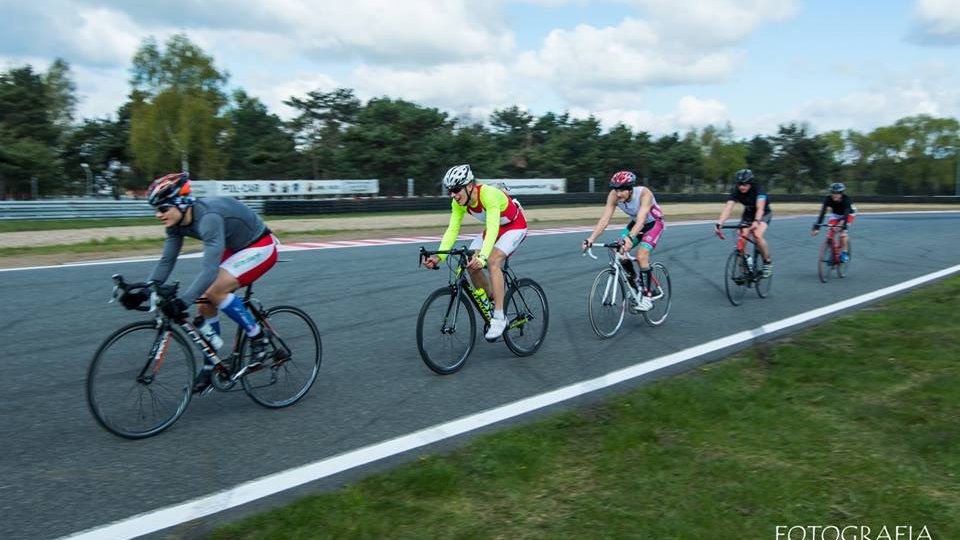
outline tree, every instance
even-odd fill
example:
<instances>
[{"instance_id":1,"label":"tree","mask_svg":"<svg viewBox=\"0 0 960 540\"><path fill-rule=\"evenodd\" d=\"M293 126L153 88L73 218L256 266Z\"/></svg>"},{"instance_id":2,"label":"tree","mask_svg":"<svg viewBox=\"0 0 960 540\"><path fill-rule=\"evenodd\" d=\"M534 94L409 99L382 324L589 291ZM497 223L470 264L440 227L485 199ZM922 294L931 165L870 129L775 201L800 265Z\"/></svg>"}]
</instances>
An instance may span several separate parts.
<instances>
[{"instance_id":1,"label":"tree","mask_svg":"<svg viewBox=\"0 0 960 540\"><path fill-rule=\"evenodd\" d=\"M288 124L295 134L298 144L309 154L313 167L313 178L329 177L336 174L339 150L343 131L353 125L362 107L360 102L355 96L352 89L338 88L326 94L317 90L308 92L306 99L292 97L283 103L298 110L300 114Z\"/></svg>"},{"instance_id":2,"label":"tree","mask_svg":"<svg viewBox=\"0 0 960 540\"><path fill-rule=\"evenodd\" d=\"M152 38L145 40L134 56L131 82L132 122L130 145L138 166L151 177L172 170L189 170L196 177L214 177L225 173L225 160L221 147L226 137L228 122L222 112L228 101L223 89L228 77L216 69L212 58L206 55L182 33L169 38L164 51L160 51Z\"/></svg>"},{"instance_id":3,"label":"tree","mask_svg":"<svg viewBox=\"0 0 960 540\"><path fill-rule=\"evenodd\" d=\"M434 108L426 108L407 101L387 98L376 98L370 100L357 116L356 124L343 133L343 160L352 175L367 178L377 178L381 180L381 194L399 194L405 192L405 182L407 178L440 178L449 165L449 149L453 124L445 114Z\"/></svg>"},{"instance_id":4,"label":"tree","mask_svg":"<svg viewBox=\"0 0 960 540\"><path fill-rule=\"evenodd\" d=\"M243 90L236 90L232 96L235 106L228 112L228 118L231 124L230 137L225 148L229 162L228 169L228 176L233 179L262 179L303 178L309 175L309 168L296 151L293 137L283 129L283 123L276 115L269 113L266 106L255 97L248 96Z\"/></svg>"},{"instance_id":5,"label":"tree","mask_svg":"<svg viewBox=\"0 0 960 540\"><path fill-rule=\"evenodd\" d=\"M0 73L0 196L25 197L32 192L31 180L36 177L40 193L51 193L60 190L61 167L57 152L59 133L51 120L51 110L48 89L40 75L36 74L29 65Z\"/></svg>"},{"instance_id":6,"label":"tree","mask_svg":"<svg viewBox=\"0 0 960 540\"><path fill-rule=\"evenodd\" d=\"M528 165L529 153L533 144L532 115L516 106L512 106L506 109L496 110L491 114L490 121L491 130L498 147L503 154L505 162L501 167L509 177L525 177Z\"/></svg>"},{"instance_id":7,"label":"tree","mask_svg":"<svg viewBox=\"0 0 960 540\"><path fill-rule=\"evenodd\" d=\"M76 94L76 85L72 79L69 63L60 58L56 58L44 77L44 83L48 97L49 118L55 127L63 134L72 127L77 99Z\"/></svg>"}]
</instances>

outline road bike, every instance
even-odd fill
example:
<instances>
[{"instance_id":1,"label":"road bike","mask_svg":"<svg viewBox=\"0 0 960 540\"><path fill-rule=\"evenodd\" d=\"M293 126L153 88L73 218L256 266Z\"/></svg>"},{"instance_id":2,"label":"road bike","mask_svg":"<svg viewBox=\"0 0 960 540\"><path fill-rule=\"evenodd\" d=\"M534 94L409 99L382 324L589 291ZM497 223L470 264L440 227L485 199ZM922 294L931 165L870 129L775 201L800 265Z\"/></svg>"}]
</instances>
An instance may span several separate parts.
<instances>
[{"instance_id":1,"label":"road bike","mask_svg":"<svg viewBox=\"0 0 960 540\"><path fill-rule=\"evenodd\" d=\"M831 273L836 272L837 277L841 278L845 277L848 272L852 257L851 243L849 237L847 240L847 261L841 260L842 246L842 240L840 236L845 228L844 224L839 222L831 222L826 225L828 228L825 238L820 248L818 256L818 275L821 282L826 283Z\"/></svg>"},{"instance_id":2,"label":"road bike","mask_svg":"<svg viewBox=\"0 0 960 540\"><path fill-rule=\"evenodd\" d=\"M200 395L205 395L213 390L228 391L243 389L254 402L271 409L291 406L305 396L317 378L322 356L321 338L314 322L304 311L292 306L278 306L265 309L252 295L252 284L247 287L242 300L271 343L267 359L262 362L251 362L250 339L238 326L231 353L222 356L185 314L178 320L172 320L160 309L164 303L175 300L179 284L127 284L121 275L113 275L114 285L111 303L129 289L150 290L149 306L135 308L154 313L154 319L126 324L105 339L90 363L87 379L88 406L98 423L113 434L130 439L140 439L156 435L173 425L184 413L192 398L197 370L194 349L199 350L203 361L213 366L210 385Z\"/></svg>"},{"instance_id":3,"label":"road bike","mask_svg":"<svg viewBox=\"0 0 960 540\"><path fill-rule=\"evenodd\" d=\"M742 302L747 288L754 288L759 297L765 298L769 295L773 276L763 277L763 260L756 241L743 231L752 225L743 223L736 225L723 225L721 229L737 229L738 235L735 248L728 258L726 263L724 281L727 298L735 306L739 306ZM746 254L746 246L748 242L753 244L753 255Z\"/></svg>"},{"instance_id":4,"label":"road bike","mask_svg":"<svg viewBox=\"0 0 960 540\"><path fill-rule=\"evenodd\" d=\"M633 264L634 258L628 255L620 255L619 250L622 245L618 242L598 244L608 249L609 260L608 267L600 271L593 282L588 301L588 318L595 333L602 338L613 337L621 328L629 303L632 312L639 312L649 326L659 326L665 322L669 314L672 302L672 288L669 274L665 265L657 262L650 265L650 291L640 291L634 277L639 275ZM642 294L647 294L654 306L648 311L639 311L636 307ZM583 253L596 260L598 257L593 254L591 247Z\"/></svg>"},{"instance_id":5,"label":"road bike","mask_svg":"<svg viewBox=\"0 0 960 540\"><path fill-rule=\"evenodd\" d=\"M474 348L477 326L474 309L484 321L484 334L488 328L493 314L492 299L482 300L479 289L474 287L467 278L466 267L474 252L464 247L448 250L430 251L420 247L420 264L431 255L448 255L446 260L449 271L449 284L430 293L421 307L417 323L417 346L424 363L435 373L443 375L451 374L461 369ZM505 282L504 313L508 323L502 337L512 354L522 357L534 354L543 343L549 325L549 310L546 296L541 286L529 278L518 278L510 267L508 257L502 268Z\"/></svg>"}]
</instances>

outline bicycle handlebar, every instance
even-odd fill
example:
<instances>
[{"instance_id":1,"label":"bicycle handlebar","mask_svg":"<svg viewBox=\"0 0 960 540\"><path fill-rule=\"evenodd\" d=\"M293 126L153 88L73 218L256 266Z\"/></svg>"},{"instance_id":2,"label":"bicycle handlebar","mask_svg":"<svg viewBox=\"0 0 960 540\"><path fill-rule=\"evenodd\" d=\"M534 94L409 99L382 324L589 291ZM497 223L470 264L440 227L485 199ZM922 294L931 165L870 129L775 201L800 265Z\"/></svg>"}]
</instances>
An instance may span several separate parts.
<instances>
[{"instance_id":1,"label":"bicycle handlebar","mask_svg":"<svg viewBox=\"0 0 960 540\"><path fill-rule=\"evenodd\" d=\"M418 266L422 265L427 258L434 255L454 255L468 258L475 254L478 251L469 249L465 246L458 248L443 250L430 251L421 246L419 250L419 255ZM439 270L439 267L435 267L434 270Z\"/></svg>"},{"instance_id":2,"label":"bicycle handlebar","mask_svg":"<svg viewBox=\"0 0 960 540\"><path fill-rule=\"evenodd\" d=\"M599 258L593 254L592 249L593 245L594 245L610 249L618 249L622 246L620 242L609 242L611 243L594 244L589 247L583 252L582 256L588 256L595 260ZM635 260L634 256L626 255L623 258Z\"/></svg>"},{"instance_id":3,"label":"bicycle handlebar","mask_svg":"<svg viewBox=\"0 0 960 540\"><path fill-rule=\"evenodd\" d=\"M115 274L111 276L114 286L109 303L113 303L117 301L122 294L134 289L146 289L150 291L149 306L137 306L134 310L153 312L157 306L176 297L176 295L179 285L179 281L169 285L160 284L155 282L138 283L127 283L121 274Z\"/></svg>"}]
</instances>

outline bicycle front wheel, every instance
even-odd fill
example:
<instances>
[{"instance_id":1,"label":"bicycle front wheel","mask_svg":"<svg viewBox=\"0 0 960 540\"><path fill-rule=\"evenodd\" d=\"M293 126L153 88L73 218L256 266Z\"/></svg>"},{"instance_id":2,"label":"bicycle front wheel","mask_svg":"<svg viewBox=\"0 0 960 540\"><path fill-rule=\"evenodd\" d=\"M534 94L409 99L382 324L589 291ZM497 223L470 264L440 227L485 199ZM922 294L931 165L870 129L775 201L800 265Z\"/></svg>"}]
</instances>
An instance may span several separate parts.
<instances>
[{"instance_id":1,"label":"bicycle front wheel","mask_svg":"<svg viewBox=\"0 0 960 540\"><path fill-rule=\"evenodd\" d=\"M616 277L614 270L607 268L598 273L593 283L588 301L588 319L595 333L602 338L608 338L614 336L621 327L625 316L626 300L622 285Z\"/></svg>"},{"instance_id":2,"label":"bicycle front wheel","mask_svg":"<svg viewBox=\"0 0 960 540\"><path fill-rule=\"evenodd\" d=\"M457 295L449 286L433 291L421 307L417 323L417 344L422 360L434 372L441 375L451 374L461 369L474 346L476 335L476 324L475 316L465 292L461 289Z\"/></svg>"},{"instance_id":3,"label":"bicycle front wheel","mask_svg":"<svg viewBox=\"0 0 960 540\"><path fill-rule=\"evenodd\" d=\"M94 355L88 370L87 381L87 398L90 411L101 426L115 435L130 439L140 439L156 435L171 426L185 411L191 399L195 368L192 349L181 333L173 330L159 330L153 321L143 321L124 326L107 338Z\"/></svg>"},{"instance_id":4,"label":"bicycle front wheel","mask_svg":"<svg viewBox=\"0 0 960 540\"><path fill-rule=\"evenodd\" d=\"M548 328L549 318L549 310L545 294L541 287L534 280L527 278L521 278L515 282L515 286L507 292L504 302L504 314L507 320L507 326L503 335L507 347L516 355L522 357L534 354L543 343Z\"/></svg>"},{"instance_id":5,"label":"bicycle front wheel","mask_svg":"<svg viewBox=\"0 0 960 540\"><path fill-rule=\"evenodd\" d=\"M320 334L313 320L301 309L290 306L276 306L265 311L265 320L260 320L271 334L274 349L271 360L259 368L248 371L241 379L244 390L251 399L260 405L271 408L280 408L292 405L304 397L315 382L321 364L322 350ZM246 357L245 350L249 345L249 339L245 338L240 349L242 358ZM249 363L249 358L245 358L243 365Z\"/></svg>"},{"instance_id":6,"label":"bicycle front wheel","mask_svg":"<svg viewBox=\"0 0 960 540\"><path fill-rule=\"evenodd\" d=\"M826 283L833 268L834 262L834 255L831 240L825 239L820 248L818 258L818 277L822 283Z\"/></svg>"},{"instance_id":7,"label":"bicycle front wheel","mask_svg":"<svg viewBox=\"0 0 960 540\"><path fill-rule=\"evenodd\" d=\"M650 326L658 326L664 323L670 311L672 299L672 291L670 278L666 266L660 263L653 263L651 271L651 275L652 279L651 288L653 292L653 306L651 310L642 313L644 319Z\"/></svg>"},{"instance_id":8,"label":"bicycle front wheel","mask_svg":"<svg viewBox=\"0 0 960 540\"><path fill-rule=\"evenodd\" d=\"M749 279L748 272L742 253L735 249L728 258L725 269L725 276L724 281L726 294L730 302L735 306L739 306L742 302Z\"/></svg>"}]
</instances>

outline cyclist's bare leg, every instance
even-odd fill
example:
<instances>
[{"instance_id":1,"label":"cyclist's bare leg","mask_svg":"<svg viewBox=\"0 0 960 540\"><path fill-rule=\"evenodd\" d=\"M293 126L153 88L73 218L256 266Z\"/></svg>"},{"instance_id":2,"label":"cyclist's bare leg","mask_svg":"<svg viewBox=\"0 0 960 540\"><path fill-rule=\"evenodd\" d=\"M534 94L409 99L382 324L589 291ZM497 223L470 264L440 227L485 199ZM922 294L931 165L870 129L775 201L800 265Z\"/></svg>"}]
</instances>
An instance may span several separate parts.
<instances>
[{"instance_id":1,"label":"cyclist's bare leg","mask_svg":"<svg viewBox=\"0 0 960 540\"><path fill-rule=\"evenodd\" d=\"M198 312L206 318L212 318L217 315L218 310L217 306L221 304L229 294L238 289L240 285L238 279L222 268L220 268L216 279L203 295L211 303L198 304Z\"/></svg>"},{"instance_id":2,"label":"cyclist's bare leg","mask_svg":"<svg viewBox=\"0 0 960 540\"><path fill-rule=\"evenodd\" d=\"M504 304L504 291L505 287L502 267L507 255L498 248L494 248L487 262L488 267L492 284L492 295L496 310L502 312Z\"/></svg>"},{"instance_id":3,"label":"cyclist's bare leg","mask_svg":"<svg viewBox=\"0 0 960 540\"><path fill-rule=\"evenodd\" d=\"M761 254L765 263L771 260L769 249L768 245L764 237L764 234L768 227L766 223L762 222L756 223L756 227L753 231L753 234L759 248Z\"/></svg>"},{"instance_id":4,"label":"cyclist's bare leg","mask_svg":"<svg viewBox=\"0 0 960 540\"><path fill-rule=\"evenodd\" d=\"M848 234L846 231L842 231L844 232L841 232L841 248L843 252L847 252L848 250Z\"/></svg>"}]
</instances>

